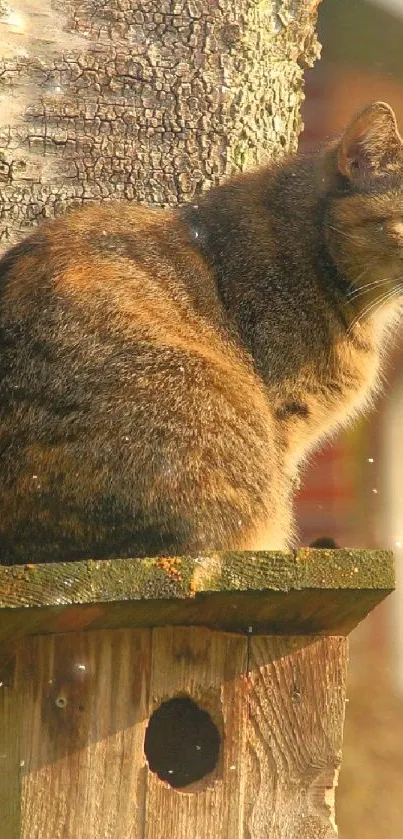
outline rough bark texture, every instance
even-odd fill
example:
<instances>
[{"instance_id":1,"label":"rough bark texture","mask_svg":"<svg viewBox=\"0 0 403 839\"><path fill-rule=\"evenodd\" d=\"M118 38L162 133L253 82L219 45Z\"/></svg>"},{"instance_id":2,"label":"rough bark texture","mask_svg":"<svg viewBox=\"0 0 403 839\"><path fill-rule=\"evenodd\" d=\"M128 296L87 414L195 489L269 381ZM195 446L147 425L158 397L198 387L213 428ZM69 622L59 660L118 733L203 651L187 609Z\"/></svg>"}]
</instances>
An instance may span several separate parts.
<instances>
[{"instance_id":1,"label":"rough bark texture","mask_svg":"<svg viewBox=\"0 0 403 839\"><path fill-rule=\"evenodd\" d=\"M105 200L124 197L158 204L175 204L186 200L228 175L295 148L299 131L304 67L312 65L319 52L314 30L318 0L63 0L21 0L17 13L0 1L0 243L3 248L20 237L38 220L62 212L67 206L92 199Z\"/></svg>"}]
</instances>

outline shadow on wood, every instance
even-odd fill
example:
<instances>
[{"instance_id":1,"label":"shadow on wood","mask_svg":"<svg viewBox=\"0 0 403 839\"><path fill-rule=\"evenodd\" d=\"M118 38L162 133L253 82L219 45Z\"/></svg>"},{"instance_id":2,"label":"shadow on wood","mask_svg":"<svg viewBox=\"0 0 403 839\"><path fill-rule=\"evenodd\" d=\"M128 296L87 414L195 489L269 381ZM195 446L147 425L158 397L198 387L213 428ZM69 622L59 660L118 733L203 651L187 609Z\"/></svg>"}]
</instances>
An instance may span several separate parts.
<instances>
[{"instance_id":1,"label":"shadow on wood","mask_svg":"<svg viewBox=\"0 0 403 839\"><path fill-rule=\"evenodd\" d=\"M393 588L393 561L389 553L307 551L299 554L214 555L192 559L127 560L0 569L0 622L6 666L0 693L0 817L8 839L140 839L188 839L328 839L335 836L334 793L340 764L345 700L347 639L342 636ZM160 718L158 748L150 758L150 721ZM79 615L91 616L84 630ZM170 716L166 714L166 703L174 700Z\"/></svg>"}]
</instances>

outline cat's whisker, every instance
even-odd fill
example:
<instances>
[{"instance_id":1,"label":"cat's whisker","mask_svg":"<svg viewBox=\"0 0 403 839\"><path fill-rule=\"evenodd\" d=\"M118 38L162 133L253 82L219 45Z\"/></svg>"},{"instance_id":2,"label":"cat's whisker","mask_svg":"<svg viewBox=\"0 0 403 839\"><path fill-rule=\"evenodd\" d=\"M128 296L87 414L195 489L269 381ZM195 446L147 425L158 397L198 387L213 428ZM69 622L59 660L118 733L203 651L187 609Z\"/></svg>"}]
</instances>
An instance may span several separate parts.
<instances>
[{"instance_id":1,"label":"cat's whisker","mask_svg":"<svg viewBox=\"0 0 403 839\"><path fill-rule=\"evenodd\" d=\"M347 293L348 301L349 302L364 294L369 290L380 285L392 282L396 284L397 283L401 283L403 280L403 275L394 278L389 277L379 280L374 281L366 284L360 288L356 289L355 293ZM396 286L393 287L396 288Z\"/></svg>"},{"instance_id":2,"label":"cat's whisker","mask_svg":"<svg viewBox=\"0 0 403 839\"><path fill-rule=\"evenodd\" d=\"M340 235L354 242L360 241L359 240L359 238L339 229L339 228L329 224L328 228L334 231Z\"/></svg>"},{"instance_id":3,"label":"cat's whisker","mask_svg":"<svg viewBox=\"0 0 403 839\"><path fill-rule=\"evenodd\" d=\"M403 288L403 284L401 283L400 282L399 286L393 289L388 299L392 300L395 298L401 298L401 302L403 302L402 298ZM382 301L382 302L379 306L380 309L382 304L383 305L384 302L387 302L387 299L386 301Z\"/></svg>"},{"instance_id":4,"label":"cat's whisker","mask_svg":"<svg viewBox=\"0 0 403 839\"><path fill-rule=\"evenodd\" d=\"M348 334L350 334L353 328L359 324L372 310L378 306L382 305L388 298L393 296L396 292L396 289L393 289L386 292L377 297L374 301L370 301L359 314L355 317L350 326L348 330Z\"/></svg>"},{"instance_id":5,"label":"cat's whisker","mask_svg":"<svg viewBox=\"0 0 403 839\"><path fill-rule=\"evenodd\" d=\"M361 323L378 304L378 302L380 306L392 292L388 292L380 297L378 297L376 301L372 301L354 318L347 331L347 337L349 337L354 329Z\"/></svg>"},{"instance_id":6,"label":"cat's whisker","mask_svg":"<svg viewBox=\"0 0 403 839\"><path fill-rule=\"evenodd\" d=\"M352 322L347 332L347 336L349 336L354 328L375 309L377 311L389 300L400 295L403 290L403 284L399 282L399 285L391 290L388 291L378 297L375 301L371 301L364 309Z\"/></svg>"},{"instance_id":7,"label":"cat's whisker","mask_svg":"<svg viewBox=\"0 0 403 839\"><path fill-rule=\"evenodd\" d=\"M372 270L374 266L374 263L371 263L365 267L355 279L350 282L349 288L347 293L349 294L351 289L351 293L355 291L357 286L356 284L368 273L368 271Z\"/></svg>"},{"instance_id":8,"label":"cat's whisker","mask_svg":"<svg viewBox=\"0 0 403 839\"><path fill-rule=\"evenodd\" d=\"M348 294L347 295L349 302L366 293L370 290L381 285L391 282L391 277L386 278L370 282L361 287L356 289Z\"/></svg>"}]
</instances>

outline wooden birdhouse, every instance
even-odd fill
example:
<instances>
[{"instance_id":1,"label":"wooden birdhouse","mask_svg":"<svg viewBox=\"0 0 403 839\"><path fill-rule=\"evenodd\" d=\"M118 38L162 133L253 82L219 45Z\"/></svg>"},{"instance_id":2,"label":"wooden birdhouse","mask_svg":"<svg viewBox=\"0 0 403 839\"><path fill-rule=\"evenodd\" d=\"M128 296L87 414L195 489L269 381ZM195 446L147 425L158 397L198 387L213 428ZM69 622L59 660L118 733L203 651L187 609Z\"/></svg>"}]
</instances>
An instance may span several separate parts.
<instances>
[{"instance_id":1,"label":"wooden birdhouse","mask_svg":"<svg viewBox=\"0 0 403 839\"><path fill-rule=\"evenodd\" d=\"M196 557L118 560L0 568L0 825L3 839L330 839L335 836L334 793L340 764L346 689L347 633L394 587L393 561L389 552L302 551L297 554L218 554Z\"/></svg>"}]
</instances>

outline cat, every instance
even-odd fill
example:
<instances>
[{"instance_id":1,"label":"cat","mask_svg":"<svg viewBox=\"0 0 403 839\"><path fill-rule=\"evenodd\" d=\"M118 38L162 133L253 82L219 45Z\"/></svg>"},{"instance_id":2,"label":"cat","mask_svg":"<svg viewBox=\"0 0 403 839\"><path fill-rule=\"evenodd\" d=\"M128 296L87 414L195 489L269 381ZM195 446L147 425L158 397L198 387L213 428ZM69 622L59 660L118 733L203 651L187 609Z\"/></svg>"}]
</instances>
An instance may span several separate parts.
<instances>
[{"instance_id":1,"label":"cat","mask_svg":"<svg viewBox=\"0 0 403 839\"><path fill-rule=\"evenodd\" d=\"M384 103L373 103L352 120L340 138L309 155L296 155L256 171L242 174L178 209L153 209L126 202L85 207L45 224L5 254L0 262L0 562L4 564L134 556L189 554L212 550L286 550L296 542L292 505L295 484L308 454L371 404L379 388L385 351L401 312L403 296L403 149L393 110Z\"/></svg>"}]
</instances>

